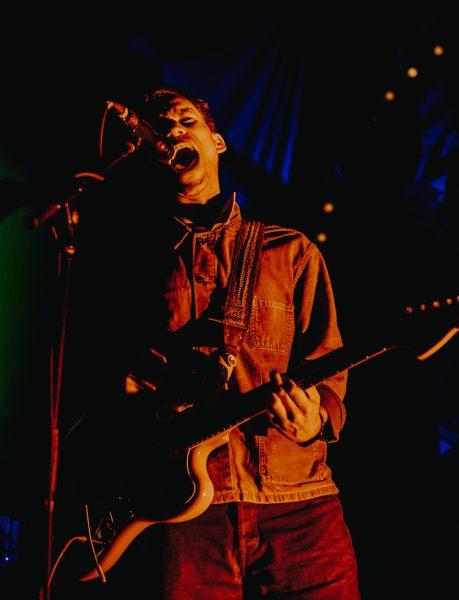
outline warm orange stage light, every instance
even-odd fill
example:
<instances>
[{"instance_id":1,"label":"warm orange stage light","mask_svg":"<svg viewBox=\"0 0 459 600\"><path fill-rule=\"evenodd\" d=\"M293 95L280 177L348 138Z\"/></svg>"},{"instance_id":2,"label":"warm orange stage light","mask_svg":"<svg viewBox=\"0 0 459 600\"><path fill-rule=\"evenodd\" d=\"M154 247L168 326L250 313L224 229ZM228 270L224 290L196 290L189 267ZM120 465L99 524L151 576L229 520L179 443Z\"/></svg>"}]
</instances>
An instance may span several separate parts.
<instances>
[{"instance_id":1,"label":"warm orange stage light","mask_svg":"<svg viewBox=\"0 0 459 600\"><path fill-rule=\"evenodd\" d=\"M393 91L391 90L389 90L385 92L384 97L386 101L390 102L394 100L395 99L395 95Z\"/></svg>"}]
</instances>

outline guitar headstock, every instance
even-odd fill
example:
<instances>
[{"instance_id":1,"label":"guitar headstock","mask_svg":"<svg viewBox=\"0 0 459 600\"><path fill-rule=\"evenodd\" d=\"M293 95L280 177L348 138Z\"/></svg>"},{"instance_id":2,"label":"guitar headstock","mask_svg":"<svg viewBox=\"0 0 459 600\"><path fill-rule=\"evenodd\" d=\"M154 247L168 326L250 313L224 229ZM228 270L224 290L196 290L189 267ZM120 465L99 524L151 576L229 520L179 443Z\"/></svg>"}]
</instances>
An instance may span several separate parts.
<instances>
[{"instance_id":1,"label":"guitar headstock","mask_svg":"<svg viewBox=\"0 0 459 600\"><path fill-rule=\"evenodd\" d=\"M459 331L459 317L458 313L459 299L459 295L453 295L416 305L408 306L404 309L405 322L405 331L408 335L408 342L415 350L419 360L425 360L434 354L450 341Z\"/></svg>"},{"instance_id":2,"label":"guitar headstock","mask_svg":"<svg viewBox=\"0 0 459 600\"><path fill-rule=\"evenodd\" d=\"M383 347L403 347L417 356L423 353L441 340L453 329L459 327L459 296L454 293L440 297L434 297L415 304L404 304L395 298L389 299L373 300L362 307L349 321L350 325L344 324L344 333L343 338L344 346L348 348L367 348L371 350Z\"/></svg>"}]
</instances>

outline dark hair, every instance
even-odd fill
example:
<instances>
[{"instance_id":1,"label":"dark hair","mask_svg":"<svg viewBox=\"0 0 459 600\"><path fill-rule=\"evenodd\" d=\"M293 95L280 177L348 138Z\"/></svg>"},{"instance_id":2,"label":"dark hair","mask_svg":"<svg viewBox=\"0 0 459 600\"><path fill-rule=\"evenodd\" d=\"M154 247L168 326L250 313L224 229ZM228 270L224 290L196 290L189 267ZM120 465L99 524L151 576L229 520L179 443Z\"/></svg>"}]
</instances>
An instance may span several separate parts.
<instances>
[{"instance_id":1,"label":"dark hair","mask_svg":"<svg viewBox=\"0 0 459 600\"><path fill-rule=\"evenodd\" d=\"M209 104L204 100L193 95L183 88L178 88L166 87L155 90L152 92L145 95L144 100L148 106L149 110L153 111L157 114L166 108L171 100L175 98L183 98L190 101L202 114L210 130L214 133L216 132L216 126L214 118L210 110Z\"/></svg>"}]
</instances>

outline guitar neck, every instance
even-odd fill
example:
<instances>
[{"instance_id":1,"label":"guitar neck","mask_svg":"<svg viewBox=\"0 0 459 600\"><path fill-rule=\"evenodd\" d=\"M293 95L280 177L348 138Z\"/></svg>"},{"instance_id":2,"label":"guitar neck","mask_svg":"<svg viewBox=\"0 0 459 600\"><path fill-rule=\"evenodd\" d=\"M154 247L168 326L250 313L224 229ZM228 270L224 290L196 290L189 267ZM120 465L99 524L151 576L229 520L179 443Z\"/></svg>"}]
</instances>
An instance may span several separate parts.
<instances>
[{"instance_id":1,"label":"guitar neck","mask_svg":"<svg viewBox=\"0 0 459 600\"><path fill-rule=\"evenodd\" d=\"M266 401L272 390L272 385L269 381L245 393L235 396L231 393L223 395L220 408L209 415L200 410L190 411L190 415L184 415L184 422L187 417L194 422L189 422L182 430L181 436L185 432L186 446L190 449L203 443L210 439L246 422L266 412ZM294 370L282 375L283 379L291 378L304 389L317 385L326 379L372 360L393 349L401 347L395 345L382 347L370 353L352 356L349 350L342 348L332 352L317 359L304 361ZM199 434L190 439L186 433L192 431L197 432L196 425L199 429Z\"/></svg>"},{"instance_id":2,"label":"guitar neck","mask_svg":"<svg viewBox=\"0 0 459 600\"><path fill-rule=\"evenodd\" d=\"M434 324L436 344L416 357L421 361L429 357L451 339L459 330L456 326L439 340L438 336L438 317L447 317L448 322L453 319L457 323L457 314L450 315L453 308L457 310L459 296L452 297L415 307L406 307L404 319L409 315L409 326L405 336L397 335L389 338L399 340L397 344L373 346L374 350L362 352L361 348L351 347L340 348L316 359L302 361L298 366L282 375L284 379L291 378L303 389L318 385L325 380L344 371L349 370L366 363L394 349L406 349L416 355L416 341L418 337L424 338L427 313L436 317ZM266 401L272 390L272 385L269 381L243 394L224 392L219 396L216 407L211 409L197 405L178 414L160 424L159 437L165 440L172 440L178 447L190 449L207 441L266 412ZM388 331L382 333L387 340ZM402 342L406 336L408 340Z\"/></svg>"}]
</instances>

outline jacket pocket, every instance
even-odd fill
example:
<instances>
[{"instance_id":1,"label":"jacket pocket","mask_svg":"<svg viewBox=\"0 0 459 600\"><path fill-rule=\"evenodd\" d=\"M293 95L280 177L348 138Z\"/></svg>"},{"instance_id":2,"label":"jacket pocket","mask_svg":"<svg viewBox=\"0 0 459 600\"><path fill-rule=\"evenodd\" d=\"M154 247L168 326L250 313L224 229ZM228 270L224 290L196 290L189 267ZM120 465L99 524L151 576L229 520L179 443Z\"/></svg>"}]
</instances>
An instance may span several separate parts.
<instances>
[{"instance_id":1,"label":"jacket pocket","mask_svg":"<svg viewBox=\"0 0 459 600\"><path fill-rule=\"evenodd\" d=\"M249 331L249 342L250 346L256 349L262 349L289 353L293 337L294 329L294 305L271 300L265 300L254 298L251 315Z\"/></svg>"},{"instance_id":2,"label":"jacket pocket","mask_svg":"<svg viewBox=\"0 0 459 600\"><path fill-rule=\"evenodd\" d=\"M293 484L298 484L325 480L329 476L330 470L325 463L326 455L326 443L317 441L306 447L301 447L288 439L274 429L270 428L267 435L258 437L259 459L259 472L261 479L272 483Z\"/></svg>"}]
</instances>

